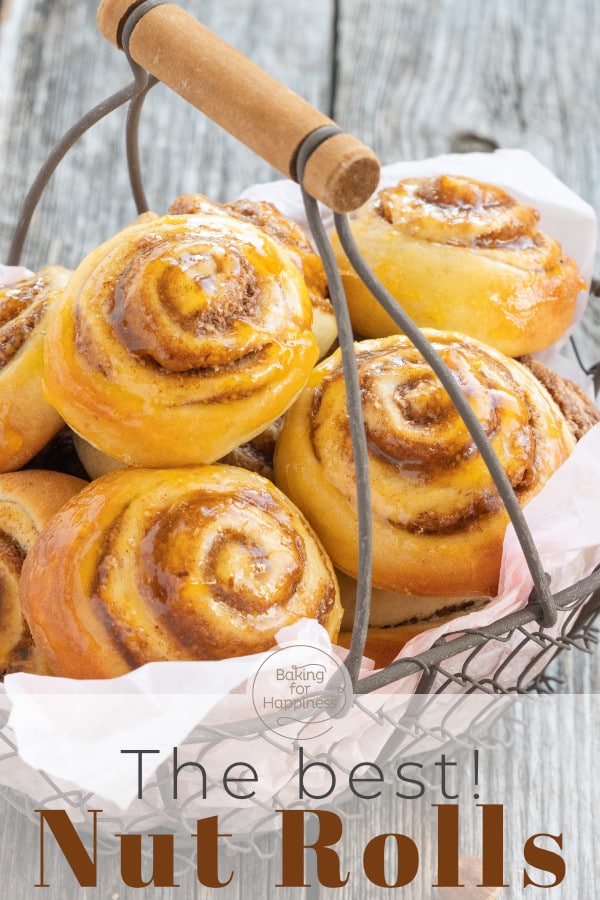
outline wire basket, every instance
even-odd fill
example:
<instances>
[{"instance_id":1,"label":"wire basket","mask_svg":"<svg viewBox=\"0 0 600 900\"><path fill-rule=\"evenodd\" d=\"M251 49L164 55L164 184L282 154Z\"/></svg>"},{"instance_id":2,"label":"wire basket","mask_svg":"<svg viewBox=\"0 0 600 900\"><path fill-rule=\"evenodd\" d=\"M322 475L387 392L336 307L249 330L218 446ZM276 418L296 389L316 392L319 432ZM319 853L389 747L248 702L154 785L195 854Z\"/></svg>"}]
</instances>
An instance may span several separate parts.
<instances>
[{"instance_id":1,"label":"wire basket","mask_svg":"<svg viewBox=\"0 0 600 900\"><path fill-rule=\"evenodd\" d=\"M596 571L566 589L553 593L518 501L488 439L457 383L436 351L366 266L353 242L345 212L362 205L377 184L372 153L318 113L296 98L284 113L293 126L286 165L272 158L269 137L266 148L256 136L264 131L261 121L248 128L250 146L300 183L312 233L327 273L332 303L335 310L345 378L356 471L360 551L356 617L346 666L357 704L363 695L399 683L418 696L452 694L511 695L553 691L556 683L546 668L563 649L591 652L598 641L595 623L600 607L600 571ZM457 629L417 657L402 659L377 672L359 677L369 619L371 590L370 577L372 550L368 463L352 331L339 274L319 212L317 200L336 209L334 218L340 241L356 272L435 372L459 412L491 474L512 521L535 586L525 608L480 629ZM147 210L138 150L138 128L144 99L163 74L160 70L151 75L141 64L146 59L133 35L148 14L167 4L171 16L173 5L163 0L148 0L139 4L120 4L121 14L112 38L125 52L133 72L133 82L96 107L69 130L43 166L24 203L8 259L9 266L18 264L32 214L54 170L73 144L100 119L124 104L128 103L126 146L132 191L139 213ZM197 761L225 740L270 739L261 721L252 720L232 725L198 726L186 743L199 746ZM170 777L168 769L159 769L147 793L154 798L127 828L151 826L158 812L185 821L186 812L167 802L164 786ZM14 795L10 801L31 815L34 807L51 805L58 799L83 812L88 798L84 791L66 795L58 785L41 773L51 791L44 802ZM425 729L415 735L414 721L389 719L397 733L393 748L408 747L420 753L418 743L428 735ZM496 648L494 667L483 676L478 663L482 649ZM5 760L18 753L7 727L5 714L1 732ZM228 54L218 69L218 78L240 78L237 56L228 72ZM267 808L250 830L251 844L273 812ZM210 89L204 85L193 105L205 104L210 115L215 109L204 95ZM350 142L341 153L329 150L347 138ZM355 169L347 164L349 154ZM390 744L381 753L390 753Z\"/></svg>"}]
</instances>

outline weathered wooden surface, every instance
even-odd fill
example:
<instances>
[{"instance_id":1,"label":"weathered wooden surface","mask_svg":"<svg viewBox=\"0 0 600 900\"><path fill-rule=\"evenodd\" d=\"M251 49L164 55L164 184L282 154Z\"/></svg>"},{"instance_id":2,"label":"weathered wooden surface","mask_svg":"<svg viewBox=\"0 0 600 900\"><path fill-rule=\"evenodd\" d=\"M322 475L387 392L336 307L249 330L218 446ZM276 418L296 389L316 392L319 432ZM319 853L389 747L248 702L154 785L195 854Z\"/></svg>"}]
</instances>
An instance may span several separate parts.
<instances>
[{"instance_id":1,"label":"weathered wooden surface","mask_svg":"<svg viewBox=\"0 0 600 900\"><path fill-rule=\"evenodd\" d=\"M339 121L375 148L384 163L399 159L417 159L452 151L483 150L499 147L520 147L531 152L598 211L600 207L600 180L598 169L600 146L600 106L596 98L600 74L600 38L597 27L600 8L593 0L583 0L567 5L560 0L507 0L497 3L474 0L437 0L423 3L418 0L362 0L342 4L334 111ZM595 337L579 336L586 359L596 362ZM595 336L600 333L600 302L589 309L588 323ZM600 254L596 268L600 272Z\"/></svg>"},{"instance_id":2,"label":"weathered wooden surface","mask_svg":"<svg viewBox=\"0 0 600 900\"><path fill-rule=\"evenodd\" d=\"M519 147L529 150L600 211L600 113L596 88L600 81L600 7L595 0L504 0L500 3L469 0L282 0L272 5L248 0L180 0L183 6L245 53L372 146L384 161L424 157L453 150ZM125 60L95 32L95 3L76 0L0 0L0 261L6 256L17 207L49 147L78 116L130 78ZM22 262L32 267L51 262L74 266L81 256L136 215L128 187L123 146L124 112L117 112L87 135L61 165L34 221ZM201 190L217 200L235 196L248 184L275 177L267 166L160 85L147 101L142 128L143 164L151 206L161 212L178 193ZM570 691L600 692L599 655L564 654L557 669L565 675ZM600 357L600 306L592 303L577 337L586 361ZM7 896L17 897L21 864L13 841L0 844L0 871ZM21 846L32 846L38 838L38 828L7 809L1 822L6 830L16 829ZM116 898L134 897L115 880L96 890L83 888L76 896ZM66 886L47 896L70 897L70 883L63 867L49 872L49 880ZM577 729L578 722L547 722L547 746L560 740L561 728ZM246 863L246 877L239 896L259 896L252 886L252 866ZM526 753L515 747L514 768L529 766ZM593 866L584 898L597 897ZM580 771L593 772L593 756L578 760ZM165 900L178 892L156 890L146 893Z\"/></svg>"},{"instance_id":3,"label":"weathered wooden surface","mask_svg":"<svg viewBox=\"0 0 600 900\"><path fill-rule=\"evenodd\" d=\"M371 145L384 161L424 157L452 150L488 149L498 146L527 148L597 209L600 205L600 180L597 173L600 113L595 98L599 66L597 4L580 0L566 11L562 0L495 3L470 0L421 3L417 0L344 0L335 16L335 3L318 0L272 4L189 0L184 7L299 93ZM3 0L0 89L0 258L5 258L18 205L51 144L86 110L129 80L127 62L94 29L94 5L36 0ZM32 227L23 259L32 266L57 261L69 266L136 214L128 188L123 149L124 113L121 109L88 133L57 170ZM248 184L273 177L276 173L161 85L152 91L145 107L142 130L143 166L150 205L162 211L176 194L198 189L217 199L234 197ZM590 304L586 326L577 339L586 362L595 362L595 334L600 331L600 303Z\"/></svg>"}]
</instances>

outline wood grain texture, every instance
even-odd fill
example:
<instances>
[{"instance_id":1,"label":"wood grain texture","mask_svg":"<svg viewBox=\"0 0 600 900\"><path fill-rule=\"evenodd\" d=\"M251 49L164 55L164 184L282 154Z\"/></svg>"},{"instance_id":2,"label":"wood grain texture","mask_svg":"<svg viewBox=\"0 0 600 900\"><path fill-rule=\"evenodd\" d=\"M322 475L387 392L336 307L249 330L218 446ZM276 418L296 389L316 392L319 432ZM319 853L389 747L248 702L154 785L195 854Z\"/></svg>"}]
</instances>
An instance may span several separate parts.
<instances>
[{"instance_id":1,"label":"wood grain texture","mask_svg":"<svg viewBox=\"0 0 600 900\"><path fill-rule=\"evenodd\" d=\"M334 118L374 148L383 163L403 159L419 159L444 153L514 147L528 150L596 209L600 211L600 106L597 101L597 86L600 82L600 6L593 0L577 0L566 7L562 0L506 0L500 3L465 0L360 0L341 4L338 53L338 79L335 89ZM591 302L584 328L576 337L586 363L596 363L600 341L600 301ZM595 269L600 271L600 250Z\"/></svg>"},{"instance_id":2,"label":"wood grain texture","mask_svg":"<svg viewBox=\"0 0 600 900\"><path fill-rule=\"evenodd\" d=\"M424 157L453 150L523 147L531 152L600 211L600 114L596 87L600 80L600 5L594 0L501 0L311 0L280 0L275 5L249 0L180 0L182 5L228 41L374 148L384 162ZM94 22L95 4L69 0L0 0L0 261L6 256L18 204L51 145L80 114L130 78L125 59L97 34ZM123 112L118 112L88 134L61 165L35 219L23 261L33 267L52 261L74 266L83 254L135 216L124 160ZM177 193L201 190L218 200L236 196L247 184L275 177L271 169L161 86L148 99L142 126L143 164L151 206L162 212ZM0 799L2 829L18 839L0 842L0 870L6 896L29 900L41 891L20 892L36 880L35 860L29 855L27 873L17 847L34 847L39 830ZM98 889L73 890L72 877L58 855L49 858L48 880L55 886L48 896L130 900L141 892L124 888L116 871L105 874ZM566 834L579 827L592 827L585 796L571 800L597 762L588 747L560 780ZM600 693L600 654L563 653L553 672L565 676L565 687L574 692ZM243 861L244 878L217 895L233 899L258 896L265 881L265 862L246 854ZM592 363L600 353L600 303L591 304L580 334L582 353ZM543 743L551 752L566 731L576 735L582 721L574 713L551 717L540 726ZM589 870L584 890L563 894L587 900L598 897L598 864L587 851L584 857ZM543 764L517 742L509 765L525 780L530 769ZM143 895L163 900L179 896L214 896L214 894L150 888ZM376 806L355 827L366 835L381 830ZM490 773L488 799L499 799L505 776L501 770ZM416 841L427 841L424 822L412 822ZM361 862L356 853L348 862L355 869ZM276 873L270 871L268 884L276 884ZM366 896L350 890L341 897ZM301 891L306 900L319 892ZM368 896L388 896L384 889ZM518 890L500 896L523 896Z\"/></svg>"}]
</instances>

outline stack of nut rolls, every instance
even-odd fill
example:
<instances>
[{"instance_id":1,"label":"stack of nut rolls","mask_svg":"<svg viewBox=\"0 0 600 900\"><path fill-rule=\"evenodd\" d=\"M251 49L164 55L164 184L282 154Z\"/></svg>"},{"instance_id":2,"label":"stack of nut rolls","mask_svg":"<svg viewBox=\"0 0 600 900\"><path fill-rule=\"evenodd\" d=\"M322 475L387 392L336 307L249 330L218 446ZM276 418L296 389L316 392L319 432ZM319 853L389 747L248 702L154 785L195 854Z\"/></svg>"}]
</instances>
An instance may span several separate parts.
<instances>
[{"instance_id":1,"label":"stack of nut rolls","mask_svg":"<svg viewBox=\"0 0 600 900\"><path fill-rule=\"evenodd\" d=\"M148 213L92 251L72 273L55 266L0 290L0 325L2 329L0 534L3 553L0 652L3 673L21 670L79 678L111 678L151 661L222 659L270 650L280 629L305 617L317 619L334 642L347 643L353 620L357 555L356 489L345 392L335 325L321 261L298 226L268 203L245 200L220 205L200 195L185 195L163 216ZM537 229L537 213L493 186L451 176L407 181L377 194L350 221L364 257L425 332L452 372L488 435L522 506L535 496L568 456L577 440L600 416L585 394L527 356L556 340L568 326L584 279L557 243ZM497 589L506 512L472 439L431 369L357 280L334 238L357 335L356 352L369 452L375 541L372 610L366 654L384 666L414 632L487 603Z\"/></svg>"}]
</instances>

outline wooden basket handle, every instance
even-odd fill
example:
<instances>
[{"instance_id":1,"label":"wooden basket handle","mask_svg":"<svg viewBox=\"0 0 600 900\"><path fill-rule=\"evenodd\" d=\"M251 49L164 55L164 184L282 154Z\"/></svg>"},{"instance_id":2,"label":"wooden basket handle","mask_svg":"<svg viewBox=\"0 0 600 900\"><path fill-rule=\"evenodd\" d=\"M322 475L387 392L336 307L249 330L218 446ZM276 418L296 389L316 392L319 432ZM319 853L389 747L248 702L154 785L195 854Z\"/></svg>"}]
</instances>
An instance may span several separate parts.
<instances>
[{"instance_id":1,"label":"wooden basket handle","mask_svg":"<svg viewBox=\"0 0 600 900\"><path fill-rule=\"evenodd\" d=\"M123 29L131 13L137 17L129 38L128 51L132 59L187 100L286 176L296 180L295 163L299 148L307 136L323 126L335 126L334 122L230 46L175 4L168 2L140 4L139 0L101 0L97 20L99 29L106 38L122 50ZM313 152L306 163L303 182L308 192L336 212L347 212L357 208L369 198L377 186L379 175L379 164L376 156L368 147L349 134L339 132L324 140Z\"/></svg>"}]
</instances>

